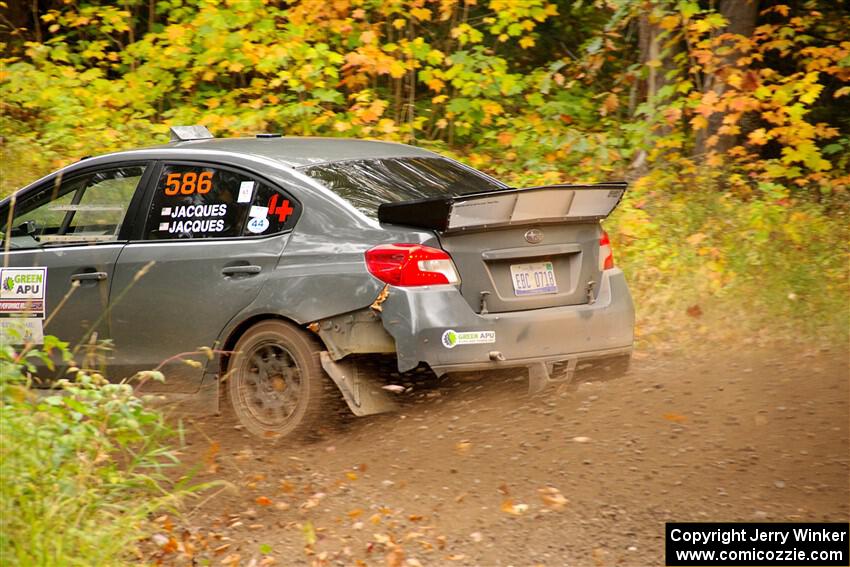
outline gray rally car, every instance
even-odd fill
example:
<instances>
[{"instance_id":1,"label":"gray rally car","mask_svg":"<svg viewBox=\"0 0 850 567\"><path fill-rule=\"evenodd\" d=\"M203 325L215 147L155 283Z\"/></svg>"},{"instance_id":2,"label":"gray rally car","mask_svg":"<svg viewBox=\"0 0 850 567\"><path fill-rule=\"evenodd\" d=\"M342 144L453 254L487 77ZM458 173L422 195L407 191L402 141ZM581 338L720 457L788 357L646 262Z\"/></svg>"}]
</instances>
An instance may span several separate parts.
<instances>
[{"instance_id":1,"label":"gray rally car","mask_svg":"<svg viewBox=\"0 0 850 567\"><path fill-rule=\"evenodd\" d=\"M262 134L254 138L215 139L202 127L175 127L170 144L85 159L37 181L0 202L0 216L6 224L0 280L0 333L38 342L45 332L77 345L112 344L102 362L116 380L159 366L166 375L165 390L217 408L220 394L225 394L243 426L264 437L311 432L326 416L327 404L342 396L357 416L392 409L392 395L374 371L373 358L391 359L398 373L427 368L439 375L499 369L527 369L532 393L542 390L551 380L570 379L579 362L614 361L622 368L632 352L634 311L624 274L615 267L608 237L599 224L622 199L625 183L512 188L483 173L429 151L401 144L341 139L291 138Z\"/></svg>"}]
</instances>

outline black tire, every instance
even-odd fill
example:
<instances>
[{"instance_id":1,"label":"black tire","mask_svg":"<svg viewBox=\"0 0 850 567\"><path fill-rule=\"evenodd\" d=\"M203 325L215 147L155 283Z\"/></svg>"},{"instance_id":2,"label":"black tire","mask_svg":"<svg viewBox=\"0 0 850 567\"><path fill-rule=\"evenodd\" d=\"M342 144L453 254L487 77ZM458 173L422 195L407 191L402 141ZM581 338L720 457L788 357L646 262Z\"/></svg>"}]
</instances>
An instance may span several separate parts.
<instances>
[{"instance_id":1,"label":"black tire","mask_svg":"<svg viewBox=\"0 0 850 567\"><path fill-rule=\"evenodd\" d=\"M226 382L230 404L238 421L251 433L261 438L272 440L288 437L314 438L322 424L333 410L332 400L336 389L323 370L320 360L321 345L312 337L290 323L275 320L261 322L252 327L239 339L229 363Z\"/></svg>"}]
</instances>

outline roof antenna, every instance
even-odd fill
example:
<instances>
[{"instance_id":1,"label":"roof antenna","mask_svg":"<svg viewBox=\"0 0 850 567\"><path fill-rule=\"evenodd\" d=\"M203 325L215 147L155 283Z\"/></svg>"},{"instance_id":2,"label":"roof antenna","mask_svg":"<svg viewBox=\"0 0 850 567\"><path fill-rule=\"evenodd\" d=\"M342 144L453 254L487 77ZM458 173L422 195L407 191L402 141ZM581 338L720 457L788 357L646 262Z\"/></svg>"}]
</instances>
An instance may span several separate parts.
<instances>
[{"instance_id":1,"label":"roof antenna","mask_svg":"<svg viewBox=\"0 0 850 567\"><path fill-rule=\"evenodd\" d=\"M174 142L194 140L213 139L214 137L206 127L201 125L194 125L190 126L174 126L170 128L170 142Z\"/></svg>"}]
</instances>

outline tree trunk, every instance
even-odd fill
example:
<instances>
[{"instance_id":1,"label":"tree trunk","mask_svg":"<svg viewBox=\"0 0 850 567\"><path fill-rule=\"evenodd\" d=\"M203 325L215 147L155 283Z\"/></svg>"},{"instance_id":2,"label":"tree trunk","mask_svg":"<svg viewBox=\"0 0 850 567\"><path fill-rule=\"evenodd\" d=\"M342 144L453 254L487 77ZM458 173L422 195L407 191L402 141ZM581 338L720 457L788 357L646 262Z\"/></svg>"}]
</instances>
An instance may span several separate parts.
<instances>
[{"instance_id":1,"label":"tree trunk","mask_svg":"<svg viewBox=\"0 0 850 567\"><path fill-rule=\"evenodd\" d=\"M639 59L641 63L645 65L649 64L646 79L639 81L635 95L636 102L647 102L656 109L663 107L666 101L658 92L666 85L676 81L675 72L679 69L674 60L676 54L681 51L682 46L671 42L669 34L665 34L663 29L656 23L651 22L649 17L644 13L638 18L638 37ZM646 163L647 151L642 149L635 156L630 167L638 175L643 175L648 167ZM650 138L662 137L670 133L672 128L663 122L656 125ZM646 144L651 144L651 138Z\"/></svg>"},{"instance_id":2,"label":"tree trunk","mask_svg":"<svg viewBox=\"0 0 850 567\"><path fill-rule=\"evenodd\" d=\"M754 31L758 12L758 0L721 0L718 7L719 11L726 19L728 24L720 33L730 33L750 37ZM724 154L737 143L737 136L718 134L725 116L725 112L716 112L709 117L707 127L697 133L695 151L696 155L704 155L710 151ZM720 99L728 91L728 86L725 80L729 70L734 69L740 70L737 60L742 55L737 50L731 50L728 54L718 57L717 72L706 74L702 91L706 93L714 91ZM709 146L709 141L713 136L717 136L716 141L713 145Z\"/></svg>"}]
</instances>

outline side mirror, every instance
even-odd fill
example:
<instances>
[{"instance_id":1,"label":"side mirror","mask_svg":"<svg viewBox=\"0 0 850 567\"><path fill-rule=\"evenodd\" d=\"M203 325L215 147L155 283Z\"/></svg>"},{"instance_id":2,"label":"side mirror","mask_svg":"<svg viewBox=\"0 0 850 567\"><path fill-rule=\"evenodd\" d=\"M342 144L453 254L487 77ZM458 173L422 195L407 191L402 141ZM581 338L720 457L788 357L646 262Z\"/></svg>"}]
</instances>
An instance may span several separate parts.
<instances>
[{"instance_id":1,"label":"side mirror","mask_svg":"<svg viewBox=\"0 0 850 567\"><path fill-rule=\"evenodd\" d=\"M17 226L13 228L10 232L10 237L23 236L30 236L34 238L38 231L37 223L33 220L29 220L24 222Z\"/></svg>"}]
</instances>

